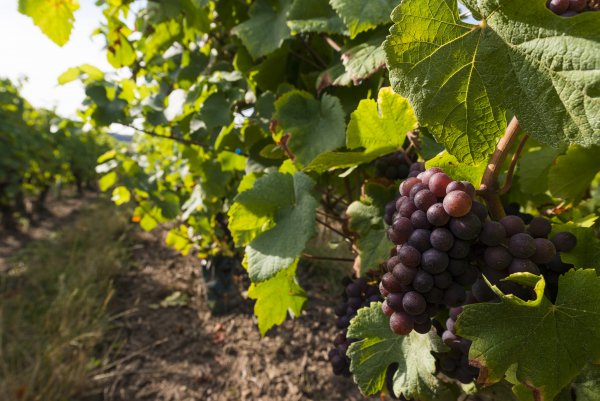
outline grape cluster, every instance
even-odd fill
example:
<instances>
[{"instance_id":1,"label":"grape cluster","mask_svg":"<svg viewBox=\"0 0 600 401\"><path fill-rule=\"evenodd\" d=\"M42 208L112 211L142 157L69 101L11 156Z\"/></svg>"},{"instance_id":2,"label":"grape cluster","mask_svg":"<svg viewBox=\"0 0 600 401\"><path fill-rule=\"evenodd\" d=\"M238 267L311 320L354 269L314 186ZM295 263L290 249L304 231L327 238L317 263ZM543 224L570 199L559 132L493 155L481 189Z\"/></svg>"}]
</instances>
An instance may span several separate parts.
<instances>
[{"instance_id":1,"label":"grape cluster","mask_svg":"<svg viewBox=\"0 0 600 401\"><path fill-rule=\"evenodd\" d=\"M441 335L444 343L450 347L450 351L438 354L436 360L438 369L447 376L466 384L474 380L479 375L479 369L469 365L468 358L468 354L471 343L472 342L457 335L454 327L459 314L462 312L462 307L455 307L449 309L449 317L446 322L446 328Z\"/></svg>"},{"instance_id":2,"label":"grape cluster","mask_svg":"<svg viewBox=\"0 0 600 401\"><path fill-rule=\"evenodd\" d=\"M519 215L508 215L498 222L492 221L485 221L478 242L479 264L482 272L490 282L504 292L516 295L523 299L531 299L534 295L532 290L513 282L500 280L514 273L526 272L544 276L548 283L548 295L553 299L559 275L569 270L573 266L562 262L560 252L568 252L576 246L576 237L568 232L560 232L548 239L552 229L550 221L542 217L532 217L527 226ZM483 280L479 278L472 287L472 293L475 299L480 302L486 302L496 299L495 295Z\"/></svg>"},{"instance_id":3,"label":"grape cluster","mask_svg":"<svg viewBox=\"0 0 600 401\"><path fill-rule=\"evenodd\" d=\"M381 177L385 177L391 180L395 180L404 179L408 176L412 162L403 151L398 151L388 155L382 156L375 161L375 167L377 176Z\"/></svg>"},{"instance_id":4,"label":"grape cluster","mask_svg":"<svg viewBox=\"0 0 600 401\"><path fill-rule=\"evenodd\" d=\"M357 313L358 309L367 306L372 302L377 302L382 300L377 285L373 285L368 283L367 279L361 278L354 280L346 277L343 282L345 289L343 296L344 301L335 307L335 313L337 317L336 326L340 331L335 338L333 342L334 346L329 352L329 360L336 375L350 376L349 365L350 367L350 361L346 354L348 347L357 339L350 339L346 337L347 329L351 320Z\"/></svg>"},{"instance_id":5,"label":"grape cluster","mask_svg":"<svg viewBox=\"0 0 600 401\"><path fill-rule=\"evenodd\" d=\"M474 199L475 189L469 182L453 180L439 168L434 167L405 180L400 186L400 196L392 206L387 206L385 220L389 223L388 236L396 247L386 265L387 271L381 279L380 292L386 298L382 306L383 312L390 317L390 327L397 335L407 335L413 330L426 334L432 327L431 318L435 316L442 305L453 307L460 306L465 302L467 295L465 288L473 284L479 276L477 268L469 261L471 245L479 236L488 209Z\"/></svg>"},{"instance_id":6,"label":"grape cluster","mask_svg":"<svg viewBox=\"0 0 600 401\"><path fill-rule=\"evenodd\" d=\"M549 9L554 13L561 16L566 17L570 17L586 11L600 11L600 1L596 0L548 0L546 4Z\"/></svg>"}]
</instances>

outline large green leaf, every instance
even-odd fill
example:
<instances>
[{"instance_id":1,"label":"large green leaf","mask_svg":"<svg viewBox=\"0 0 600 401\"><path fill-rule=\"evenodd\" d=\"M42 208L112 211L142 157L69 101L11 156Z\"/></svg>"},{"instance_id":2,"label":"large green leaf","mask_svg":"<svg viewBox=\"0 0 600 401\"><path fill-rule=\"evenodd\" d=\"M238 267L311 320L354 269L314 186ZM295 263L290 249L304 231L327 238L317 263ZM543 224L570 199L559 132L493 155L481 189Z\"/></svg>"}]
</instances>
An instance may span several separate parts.
<instances>
[{"instance_id":1,"label":"large green leaf","mask_svg":"<svg viewBox=\"0 0 600 401\"><path fill-rule=\"evenodd\" d=\"M328 0L295 0L288 14L288 25L293 32L311 32L337 34L343 34L346 30L344 23L331 7Z\"/></svg>"},{"instance_id":2,"label":"large green leaf","mask_svg":"<svg viewBox=\"0 0 600 401\"><path fill-rule=\"evenodd\" d=\"M600 171L600 147L596 146L587 149L579 146L573 146L568 149L566 154L558 157L555 164L550 169L548 180L550 191L553 196L559 197L568 200L580 200L589 187L593 179Z\"/></svg>"},{"instance_id":3,"label":"large green leaf","mask_svg":"<svg viewBox=\"0 0 600 401\"><path fill-rule=\"evenodd\" d=\"M275 325L282 324L289 312L292 317L299 316L307 299L306 293L298 284L295 277L297 262L286 269L280 271L273 277L266 281L258 283L252 283L248 290L248 297L255 300L254 312L258 320L258 325L261 335L265 335L268 330Z\"/></svg>"},{"instance_id":4,"label":"large green leaf","mask_svg":"<svg viewBox=\"0 0 600 401\"><path fill-rule=\"evenodd\" d=\"M272 6L268 0L257 0L251 7L249 12L250 18L232 29L232 33L238 36L254 59L267 55L281 46L285 40L291 37L291 33L286 20L291 4L291 0L281 0L275 1L276 7Z\"/></svg>"},{"instance_id":5,"label":"large green leaf","mask_svg":"<svg viewBox=\"0 0 600 401\"><path fill-rule=\"evenodd\" d=\"M19 0L19 12L32 18L34 23L40 28L45 35L58 45L62 46L68 42L73 27L74 19L74 12L79 9L79 4L78 0Z\"/></svg>"},{"instance_id":6,"label":"large green leaf","mask_svg":"<svg viewBox=\"0 0 600 401\"><path fill-rule=\"evenodd\" d=\"M577 239L577 244L575 248L569 252L565 252L561 253L561 261L572 264L577 268L595 268L600 274L600 240L597 236L593 227L583 227L572 223L553 225L553 233L564 231L571 232Z\"/></svg>"},{"instance_id":7,"label":"large green leaf","mask_svg":"<svg viewBox=\"0 0 600 401\"><path fill-rule=\"evenodd\" d=\"M344 65L349 76L356 85L360 84L362 80L366 79L383 66L385 65L385 52L383 48L383 44L385 37L378 33L376 36L367 41L362 42L345 50L342 59Z\"/></svg>"},{"instance_id":8,"label":"large green leaf","mask_svg":"<svg viewBox=\"0 0 600 401\"><path fill-rule=\"evenodd\" d=\"M456 0L405 0L393 13L394 26L385 44L391 80L395 90L409 98L420 122L429 128L440 142L461 161L474 162L485 160L494 149L498 137L502 135L506 127L505 113L508 109L515 114L524 130L540 142L548 144L575 143L587 146L600 141L600 119L596 116L600 105L600 48L600 13L585 13L573 18L561 18L545 8L544 1L496 0L469 1L475 15L485 18L479 25L460 22Z\"/></svg>"},{"instance_id":9,"label":"large green leaf","mask_svg":"<svg viewBox=\"0 0 600 401\"><path fill-rule=\"evenodd\" d=\"M393 245L387 238L386 230L382 218L382 213L379 207L367 204L360 201L356 201L349 205L346 212L349 218L349 228L359 236L357 246L360 259L360 271L362 275L369 270L374 270L389 257L389 253Z\"/></svg>"},{"instance_id":10,"label":"large green leaf","mask_svg":"<svg viewBox=\"0 0 600 401\"><path fill-rule=\"evenodd\" d=\"M343 146L344 140L345 117L342 107L338 98L325 94L319 101L305 91L293 90L280 97L275 104L276 112L274 117L278 122L286 135L291 135L288 144L289 148L295 156L295 161L303 165L307 165L318 155Z\"/></svg>"},{"instance_id":11,"label":"large green leaf","mask_svg":"<svg viewBox=\"0 0 600 401\"><path fill-rule=\"evenodd\" d=\"M349 152L332 152L323 154L317 157L306 169L322 172L327 170L354 166L358 164L366 163L386 154L402 148L407 132L414 128L417 122L413 111L406 99L394 93L391 88L387 87L380 90L377 101L370 99L361 100L356 110L352 113L350 122L347 129L346 138L346 148L351 149L362 149L361 151Z\"/></svg>"},{"instance_id":12,"label":"large green leaf","mask_svg":"<svg viewBox=\"0 0 600 401\"><path fill-rule=\"evenodd\" d=\"M347 334L347 338L356 338L360 340L351 345L347 354L351 359L350 369L361 391L365 394L370 395L381 391L385 383L386 372L390 364L398 363L398 367L393 376L393 388L396 395L402 394L408 399L418 399L424 401L433 401L456 400L456 395L453 395L447 386L435 376L436 369L435 360L431 352L436 336L433 332L424 335L413 332L407 336L399 336L393 333L389 326L389 318L383 314L379 301L359 310L357 316L352 320Z\"/></svg>"},{"instance_id":13,"label":"large green leaf","mask_svg":"<svg viewBox=\"0 0 600 401\"><path fill-rule=\"evenodd\" d=\"M330 0L330 3L346 24L349 30L352 39L361 32L375 28L382 24L390 23L390 15L395 6L399 4L399 0L372 0L368 1L360 0Z\"/></svg>"},{"instance_id":14,"label":"large green leaf","mask_svg":"<svg viewBox=\"0 0 600 401\"><path fill-rule=\"evenodd\" d=\"M519 188L524 192L530 194L537 194L547 192L549 183L548 177L549 172L554 161L560 153L559 149L547 146L534 146L527 152L521 156L518 162L518 168L516 173L519 181Z\"/></svg>"},{"instance_id":15,"label":"large green leaf","mask_svg":"<svg viewBox=\"0 0 600 401\"><path fill-rule=\"evenodd\" d=\"M545 284L543 278L524 273L511 276L523 283L535 284L536 299L525 302L512 295L505 295L493 286L502 301L497 304L475 304L465 306L457 322L458 334L473 341L469 354L470 360L483 367L480 379L491 384L502 379L509 369L517 380L531 390L536 400L552 400L584 367L587 363L600 357L600 280L593 269L570 271L560 278L557 301L554 305L543 295Z\"/></svg>"},{"instance_id":16,"label":"large green leaf","mask_svg":"<svg viewBox=\"0 0 600 401\"><path fill-rule=\"evenodd\" d=\"M262 177L256 180L253 187L239 194L229 214L231 231L238 243L248 243L246 250L248 272L252 282L260 282L270 278L296 261L308 241L314 235L316 210L318 203L312 192L315 183L304 173L286 174L275 172Z\"/></svg>"}]
</instances>

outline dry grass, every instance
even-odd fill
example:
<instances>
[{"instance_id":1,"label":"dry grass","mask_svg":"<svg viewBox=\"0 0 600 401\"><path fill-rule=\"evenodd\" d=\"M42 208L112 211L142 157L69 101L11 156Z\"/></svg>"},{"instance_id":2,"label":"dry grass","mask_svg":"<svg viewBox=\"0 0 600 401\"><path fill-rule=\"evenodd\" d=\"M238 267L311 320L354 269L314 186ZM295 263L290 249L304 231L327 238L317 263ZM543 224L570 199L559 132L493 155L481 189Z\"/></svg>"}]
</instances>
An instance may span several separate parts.
<instances>
[{"instance_id":1,"label":"dry grass","mask_svg":"<svg viewBox=\"0 0 600 401\"><path fill-rule=\"evenodd\" d=\"M124 268L127 257L125 241L128 225L125 216L105 201L98 201L82 210L75 220L49 239L32 243L12 259L13 269L0 277L0 398L4 401L65 401L84 386L89 373L97 363L94 357L94 347L109 324L106 307L112 295L112 278Z\"/></svg>"}]
</instances>

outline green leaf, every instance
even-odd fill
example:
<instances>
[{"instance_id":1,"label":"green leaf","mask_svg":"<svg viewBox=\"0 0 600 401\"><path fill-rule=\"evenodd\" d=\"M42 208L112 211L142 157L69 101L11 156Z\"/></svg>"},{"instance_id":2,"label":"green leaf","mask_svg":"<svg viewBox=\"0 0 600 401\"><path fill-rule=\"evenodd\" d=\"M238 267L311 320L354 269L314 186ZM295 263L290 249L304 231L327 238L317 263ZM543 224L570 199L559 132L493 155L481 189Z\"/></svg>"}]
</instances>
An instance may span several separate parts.
<instances>
[{"instance_id":1,"label":"green leaf","mask_svg":"<svg viewBox=\"0 0 600 401\"><path fill-rule=\"evenodd\" d=\"M360 259L360 271L362 275L369 270L374 270L389 257L389 253L393 245L387 238L386 230L382 218L382 212L379 207L367 204L359 201L356 201L349 205L346 212L349 218L349 226L350 230L358 234L359 238L357 242L357 246Z\"/></svg>"},{"instance_id":2,"label":"green leaf","mask_svg":"<svg viewBox=\"0 0 600 401\"><path fill-rule=\"evenodd\" d=\"M249 276L254 283L266 280L292 264L304 249L307 241L314 235L316 210L318 203L311 191L315 184L310 177L302 173L284 174L276 172L257 179L252 188L238 194L229 213L231 231L238 244L250 241L246 248Z\"/></svg>"},{"instance_id":3,"label":"green leaf","mask_svg":"<svg viewBox=\"0 0 600 401\"><path fill-rule=\"evenodd\" d=\"M111 201L112 200L116 205L121 205L126 203L129 202L131 197L130 192L127 188L123 186L120 186L113 189Z\"/></svg>"},{"instance_id":4,"label":"green leaf","mask_svg":"<svg viewBox=\"0 0 600 401\"><path fill-rule=\"evenodd\" d=\"M344 140L345 117L342 107L338 98L325 94L320 101L305 91L293 90L280 97L275 104L276 112L274 117L278 122L285 133L291 136L288 143L290 150L295 156L295 161L303 165L307 165L320 154L343 146Z\"/></svg>"},{"instance_id":5,"label":"green leaf","mask_svg":"<svg viewBox=\"0 0 600 401\"><path fill-rule=\"evenodd\" d=\"M480 162L474 165L470 165L460 162L452 155L445 151L444 151L425 163L427 168L434 167L440 167L451 177L455 180L463 180L471 182L477 189L480 184L487 166L487 162Z\"/></svg>"},{"instance_id":6,"label":"green leaf","mask_svg":"<svg viewBox=\"0 0 600 401\"><path fill-rule=\"evenodd\" d=\"M493 151L497 138L502 135L506 127L505 111L509 110L516 115L523 130L540 142L555 146L562 143L575 143L587 146L599 142L600 121L595 114L600 106L599 88L600 84L600 35L597 28L600 18L597 13L585 13L575 18L562 18L549 11L541 1L524 2L517 0L483 0L469 2L473 11L484 19L478 26L460 22L456 0L406 0L393 13L394 26L385 45L391 80L396 91L409 97L420 121L461 161L472 162L484 160Z\"/></svg>"},{"instance_id":7,"label":"green leaf","mask_svg":"<svg viewBox=\"0 0 600 401\"><path fill-rule=\"evenodd\" d=\"M268 0L257 0L251 7L249 12L250 18L232 29L232 33L240 38L242 42L254 59L264 56L272 52L281 46L285 40L291 37L290 29L288 28L286 18L291 5L290 0L283 0L275 1L277 7L273 7Z\"/></svg>"},{"instance_id":8,"label":"green leaf","mask_svg":"<svg viewBox=\"0 0 600 401\"><path fill-rule=\"evenodd\" d=\"M322 154L311 162L307 169L320 172L335 169L349 167L369 162L381 156L402 148L407 132L414 128L417 122L413 111L406 99L394 93L390 87L380 89L377 102L371 99L363 99L351 116L346 135L346 145L348 149L364 149L359 152L333 152Z\"/></svg>"},{"instance_id":9,"label":"green leaf","mask_svg":"<svg viewBox=\"0 0 600 401\"><path fill-rule=\"evenodd\" d=\"M58 45L62 46L68 42L73 27L74 19L74 12L79 9L79 4L78 0L19 0L19 12L32 18L35 25L37 25L45 35Z\"/></svg>"},{"instance_id":10,"label":"green leaf","mask_svg":"<svg viewBox=\"0 0 600 401\"><path fill-rule=\"evenodd\" d=\"M330 5L328 0L295 0L289 12L287 19L288 26L294 33L303 32L310 32L336 34L344 34L346 30L344 23L335 12Z\"/></svg>"},{"instance_id":11,"label":"green leaf","mask_svg":"<svg viewBox=\"0 0 600 401\"><path fill-rule=\"evenodd\" d=\"M493 288L502 301L498 304L474 304L465 306L457 321L457 331L459 335L473 341L468 358L474 363L483 367L482 374L486 384L501 381L508 369L514 369L515 378L532 390L535 400L552 400L583 368L587 363L600 357L600 339L597 335L600 329L600 280L593 269L569 271L559 279L559 291L555 305L543 296L545 283L543 278L527 274L511 275L512 280L524 283L539 280L535 286L536 299L525 302L514 296L502 294L497 288Z\"/></svg>"},{"instance_id":12,"label":"green leaf","mask_svg":"<svg viewBox=\"0 0 600 401\"><path fill-rule=\"evenodd\" d=\"M390 15L395 6L400 2L397 0L372 0L368 1L360 0L330 0L330 3L346 24L349 30L352 39L361 32L375 28L379 25L391 23Z\"/></svg>"},{"instance_id":13,"label":"green leaf","mask_svg":"<svg viewBox=\"0 0 600 401\"><path fill-rule=\"evenodd\" d=\"M362 82L361 81L369 77L376 71L385 65L385 52L383 48L383 44L385 37L382 35L378 35L367 41L363 42L344 51L342 58L343 63L349 76L356 86Z\"/></svg>"},{"instance_id":14,"label":"green leaf","mask_svg":"<svg viewBox=\"0 0 600 401\"><path fill-rule=\"evenodd\" d=\"M358 310L358 315L352 320L347 334L348 338L356 338L360 340L350 346L347 354L351 359L350 369L361 391L367 395L375 394L383 389L388 366L396 362L399 366L393 377L393 389L397 396L401 394L408 399L417 399L425 401L433 401L456 400L456 395L452 394L446 385L435 376L436 369L434 357L431 353L433 332L424 335L413 332L407 336L398 336L389 329L389 318L384 315L379 302Z\"/></svg>"},{"instance_id":15,"label":"green leaf","mask_svg":"<svg viewBox=\"0 0 600 401\"><path fill-rule=\"evenodd\" d=\"M561 252L561 259L566 263L572 264L577 268L595 268L600 274L600 239L596 236L594 228L578 226L572 223L558 225L553 225L553 234L562 231L568 231L575 235L577 239L577 244L575 248L569 252Z\"/></svg>"},{"instance_id":16,"label":"green leaf","mask_svg":"<svg viewBox=\"0 0 600 401\"><path fill-rule=\"evenodd\" d=\"M600 147L596 146L587 149L579 146L573 146L568 149L567 154L559 156L549 172L549 187L552 195L563 199L575 201L580 200L589 187L593 179L600 171Z\"/></svg>"},{"instance_id":17,"label":"green leaf","mask_svg":"<svg viewBox=\"0 0 600 401\"><path fill-rule=\"evenodd\" d=\"M81 66L75 67L70 68L58 77L58 81L60 85L62 85L73 81L79 78L83 74L87 75L85 82L89 82L102 79L104 77L104 73L99 69L89 64L82 64Z\"/></svg>"},{"instance_id":18,"label":"green leaf","mask_svg":"<svg viewBox=\"0 0 600 401\"><path fill-rule=\"evenodd\" d=\"M560 153L558 149L546 146L537 146L532 148L526 153L521 155L518 164L518 168L516 173L518 177L521 191L530 194L539 194L548 191L548 175L553 162Z\"/></svg>"},{"instance_id":19,"label":"green leaf","mask_svg":"<svg viewBox=\"0 0 600 401\"><path fill-rule=\"evenodd\" d=\"M280 271L272 278L266 281L258 283L252 283L248 291L248 297L255 300L254 312L258 319L258 325L261 335L264 336L269 329L275 325L282 324L288 313L293 317L299 316L307 299L306 293L299 285L296 280L295 275L297 264L297 260L293 265L286 269Z\"/></svg>"},{"instance_id":20,"label":"green leaf","mask_svg":"<svg viewBox=\"0 0 600 401\"><path fill-rule=\"evenodd\" d=\"M114 185L116 183L118 176L117 178L117 174L115 171L111 171L103 176L99 179L99 186L100 190L104 192Z\"/></svg>"}]
</instances>

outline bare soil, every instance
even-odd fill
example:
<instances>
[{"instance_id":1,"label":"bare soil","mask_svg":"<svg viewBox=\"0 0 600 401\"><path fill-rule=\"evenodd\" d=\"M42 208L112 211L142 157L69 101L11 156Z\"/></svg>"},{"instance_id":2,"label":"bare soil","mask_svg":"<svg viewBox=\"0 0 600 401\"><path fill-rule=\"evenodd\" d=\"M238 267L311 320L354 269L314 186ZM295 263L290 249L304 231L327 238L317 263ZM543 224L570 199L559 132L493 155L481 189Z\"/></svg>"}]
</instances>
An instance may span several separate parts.
<instances>
[{"instance_id":1,"label":"bare soil","mask_svg":"<svg viewBox=\"0 0 600 401\"><path fill-rule=\"evenodd\" d=\"M311 296L304 313L296 320L289 320L261 339L252 312L252 301L241 296L230 301L235 304L233 310L223 316L212 316L206 305L199 260L191 256L185 257L164 247L163 233L137 233L132 249L134 265L130 271L116 281L116 293L113 306L118 317L105 345L113 344L109 363L94 376L96 400L115 401L151 400L170 401L204 400L209 401L240 400L364 400L350 379L334 376L327 360L327 352L335 333L332 316L336 300L324 291L320 292L317 283L302 282ZM156 307L167 297L177 291L188 295L189 301L186 306ZM243 292L245 278L237 275L236 280Z\"/></svg>"}]
</instances>

